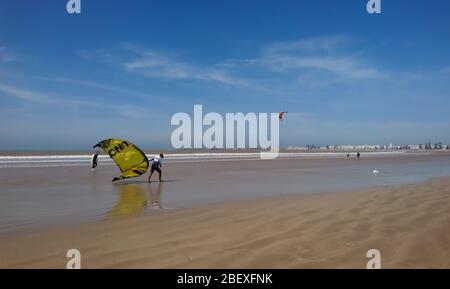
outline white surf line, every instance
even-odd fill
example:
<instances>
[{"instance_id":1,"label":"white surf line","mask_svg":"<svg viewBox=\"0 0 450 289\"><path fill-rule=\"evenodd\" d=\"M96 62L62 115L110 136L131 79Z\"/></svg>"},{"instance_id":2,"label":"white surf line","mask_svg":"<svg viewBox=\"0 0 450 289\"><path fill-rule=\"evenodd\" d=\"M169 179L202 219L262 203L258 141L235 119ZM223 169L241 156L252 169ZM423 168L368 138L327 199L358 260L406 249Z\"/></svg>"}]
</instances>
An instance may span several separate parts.
<instances>
[{"instance_id":1,"label":"white surf line","mask_svg":"<svg viewBox=\"0 0 450 289\"><path fill-rule=\"evenodd\" d=\"M76 167L87 166L90 162L90 156L83 155L79 156L37 156L41 160L33 161L29 160L36 156L0 157L0 168L55 167ZM167 154L168 159L168 163L189 163L215 161L243 161L260 160L260 153L202 153L200 154ZM325 153L280 153L279 159L288 160L292 160L299 159L303 160L324 159L337 159L346 158L347 153L331 152ZM403 155L426 155L431 153L426 151L422 153L401 151L399 152L370 152L364 153L364 158L374 158L378 157L382 158ZM115 163L106 156L102 156L100 164L111 166ZM76 160L64 160L65 157L74 158L79 158ZM13 160L20 157L21 161ZM9 161L2 162L2 158ZM27 161L22 159L30 159Z\"/></svg>"},{"instance_id":2,"label":"white surf line","mask_svg":"<svg viewBox=\"0 0 450 289\"><path fill-rule=\"evenodd\" d=\"M0 163L6 163L13 162L15 163L24 162L83 162L92 160L90 155L62 155L60 156L0 156ZM166 154L166 159L212 159L216 158L220 159L225 158L244 158L242 157L257 158L261 157L258 151L257 153L206 153L184 154ZM346 156L347 153L343 152L304 153L287 153L283 152L279 153L279 157L338 157ZM362 154L366 157L371 156L386 156L409 155L421 155L430 154L430 152L414 152L414 153L403 151L397 152L366 152ZM111 161L108 156L102 155L97 159L102 160ZM151 157L155 155L148 154L147 157Z\"/></svg>"},{"instance_id":3,"label":"white surf line","mask_svg":"<svg viewBox=\"0 0 450 289\"><path fill-rule=\"evenodd\" d=\"M0 164L38 163L66 163L70 162L74 163L79 162L90 162L92 157L83 155L81 156L10 156L0 157ZM260 153L224 153L220 154L216 153L209 154L205 153L206 154L166 154L168 160L194 160L207 159L205 160L214 159L225 159L260 158ZM344 153L279 153L279 158L294 157L302 158L305 157L341 157L347 155ZM397 152L391 153L381 152L379 153L365 153L366 157L372 156L393 155L404 154ZM113 162L108 156L102 155L104 156L99 156L99 161L105 162ZM154 155L146 155L150 157Z\"/></svg>"},{"instance_id":4,"label":"white surf line","mask_svg":"<svg viewBox=\"0 0 450 289\"><path fill-rule=\"evenodd\" d=\"M189 159L171 159L169 163L184 163L205 162L209 162L243 161L267 161L288 160L306 160L329 159L346 159L346 153L341 155L321 156L310 156L307 154L304 156L280 156L274 159L261 159L258 152L258 156L250 158L205 158L193 159L195 158ZM376 155L375 154L369 155L364 155L363 159L371 158L369 159L378 158L387 158L402 155L410 156L415 155L425 155L427 154L409 153L404 154L386 155L380 155L382 154ZM351 158L355 160L355 157Z\"/></svg>"}]
</instances>

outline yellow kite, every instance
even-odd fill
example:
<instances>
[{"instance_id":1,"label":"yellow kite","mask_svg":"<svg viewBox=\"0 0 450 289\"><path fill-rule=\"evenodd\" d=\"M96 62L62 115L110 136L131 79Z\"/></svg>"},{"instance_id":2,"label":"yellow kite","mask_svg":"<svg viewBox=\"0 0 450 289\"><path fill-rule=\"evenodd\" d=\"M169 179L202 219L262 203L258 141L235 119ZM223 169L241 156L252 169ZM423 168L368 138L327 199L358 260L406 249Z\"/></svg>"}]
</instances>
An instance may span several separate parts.
<instances>
[{"instance_id":1,"label":"yellow kite","mask_svg":"<svg viewBox=\"0 0 450 289\"><path fill-rule=\"evenodd\" d=\"M102 148L104 152L110 156L121 170L121 175L113 179L112 182L124 179L129 178L137 177L145 174L149 166L149 162L144 152L137 147L133 144L125 140L117 139L112 138L112 139L103 140L93 147L95 148L98 147Z\"/></svg>"}]
</instances>

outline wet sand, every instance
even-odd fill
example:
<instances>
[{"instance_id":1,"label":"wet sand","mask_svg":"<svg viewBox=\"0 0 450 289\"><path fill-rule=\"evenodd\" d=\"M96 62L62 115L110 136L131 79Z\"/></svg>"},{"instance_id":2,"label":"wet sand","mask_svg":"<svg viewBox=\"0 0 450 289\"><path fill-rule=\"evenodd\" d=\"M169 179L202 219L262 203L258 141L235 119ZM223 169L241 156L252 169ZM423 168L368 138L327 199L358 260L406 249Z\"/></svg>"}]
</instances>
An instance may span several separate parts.
<instances>
[{"instance_id":1,"label":"wet sand","mask_svg":"<svg viewBox=\"0 0 450 289\"><path fill-rule=\"evenodd\" d=\"M97 223L0 236L0 268L65 268L67 250L76 248L82 253L82 268L365 268L368 260L365 255L369 249L381 250L382 268L450 268L450 178L439 178L420 184L383 187L345 192L265 197L250 200L230 201L219 204L174 210L160 210L156 213L124 218L109 218Z\"/></svg>"},{"instance_id":2,"label":"wet sand","mask_svg":"<svg viewBox=\"0 0 450 289\"><path fill-rule=\"evenodd\" d=\"M164 177L167 181L159 186L158 182L147 186L145 177L137 178L111 184L111 178L119 173L115 166L101 164L95 172L91 171L88 165L61 167L0 168L0 235L27 230L44 229L49 227L70 225L100 221L115 216L137 215L154 212L152 204L157 195L159 206L165 209L179 209L229 201L296 194L349 191L371 187L381 187L409 183L419 183L433 177L450 176L450 155L432 155L379 157L346 160L345 158L250 160L243 159L222 161L190 161L173 163L169 158L164 165ZM376 176L371 172L376 168L381 172Z\"/></svg>"},{"instance_id":3,"label":"wet sand","mask_svg":"<svg viewBox=\"0 0 450 289\"><path fill-rule=\"evenodd\" d=\"M65 254L68 249L75 248L82 252L82 268L365 268L367 260L366 253L369 249L381 250L382 268L449 268L450 255L450 178L428 181L424 184L374 189L366 191L267 198L170 211L162 211L156 214L117 220L107 220L99 223L68 228L0 237L0 268L65 268Z\"/></svg>"},{"instance_id":4,"label":"wet sand","mask_svg":"<svg viewBox=\"0 0 450 289\"><path fill-rule=\"evenodd\" d=\"M418 183L433 177L450 176L450 154L419 155L364 158L360 160L340 158L249 160L244 159L220 161L204 160L179 162L173 163L169 158L164 166L164 177L167 181L160 187L159 202L163 209L177 209L236 200L278 196L289 194L348 191L372 187L410 183ZM87 164L67 167L42 167L6 168L0 169L0 235L6 233L53 226L69 225L99 221L116 214L119 209L122 214L136 215L154 211L150 205L158 184L147 185L145 177L138 178L112 184L110 180L119 173L116 166L101 164L96 171L92 172ZM372 172L375 168L381 171L376 177Z\"/></svg>"}]
</instances>

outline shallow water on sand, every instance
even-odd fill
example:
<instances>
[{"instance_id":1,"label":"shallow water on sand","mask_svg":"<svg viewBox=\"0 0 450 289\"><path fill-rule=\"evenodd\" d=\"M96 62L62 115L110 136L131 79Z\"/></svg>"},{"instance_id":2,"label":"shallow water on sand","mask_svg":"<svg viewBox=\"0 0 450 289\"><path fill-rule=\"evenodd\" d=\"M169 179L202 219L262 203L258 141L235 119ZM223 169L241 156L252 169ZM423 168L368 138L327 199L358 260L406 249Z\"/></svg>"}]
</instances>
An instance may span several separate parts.
<instances>
[{"instance_id":1,"label":"shallow water on sand","mask_svg":"<svg viewBox=\"0 0 450 289\"><path fill-rule=\"evenodd\" d=\"M113 184L109 180L119 173L114 166L104 165L93 171L84 166L52 167L0 168L0 233L43 227L93 221L105 219L128 217L164 209L174 209L218 202L248 198L276 196L287 194L344 191L370 187L422 182L430 178L450 175L450 155L446 154L435 155L369 158L360 160L352 159L296 159L264 160L204 161L200 162L172 163L168 162L164 168L166 182L147 184L145 178L132 179ZM372 174L375 169L381 172L377 175Z\"/></svg>"}]
</instances>

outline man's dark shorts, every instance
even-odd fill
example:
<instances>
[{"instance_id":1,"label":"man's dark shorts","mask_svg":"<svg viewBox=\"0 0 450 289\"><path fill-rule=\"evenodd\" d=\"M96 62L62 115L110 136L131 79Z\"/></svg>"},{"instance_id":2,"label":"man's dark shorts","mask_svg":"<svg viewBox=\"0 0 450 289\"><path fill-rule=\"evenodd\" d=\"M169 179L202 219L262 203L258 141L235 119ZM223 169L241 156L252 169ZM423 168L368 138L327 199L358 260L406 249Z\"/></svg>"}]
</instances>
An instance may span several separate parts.
<instances>
[{"instance_id":1,"label":"man's dark shorts","mask_svg":"<svg viewBox=\"0 0 450 289\"><path fill-rule=\"evenodd\" d=\"M161 170L158 164L159 163L154 162L153 164L152 162L151 169L151 173L153 173L154 171L158 171L156 172L161 173Z\"/></svg>"}]
</instances>

